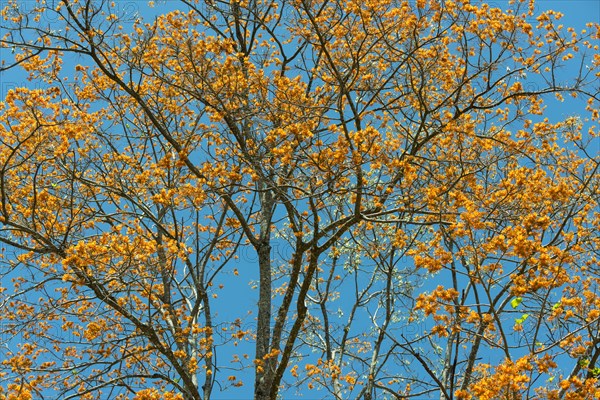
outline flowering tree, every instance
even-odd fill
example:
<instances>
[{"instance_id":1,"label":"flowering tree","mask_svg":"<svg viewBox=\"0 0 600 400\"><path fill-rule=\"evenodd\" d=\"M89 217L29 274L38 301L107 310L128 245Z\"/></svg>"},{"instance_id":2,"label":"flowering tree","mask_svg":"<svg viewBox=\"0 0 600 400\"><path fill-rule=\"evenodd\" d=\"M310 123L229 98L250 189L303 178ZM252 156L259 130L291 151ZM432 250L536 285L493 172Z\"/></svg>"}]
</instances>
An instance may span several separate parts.
<instances>
[{"instance_id":1,"label":"flowering tree","mask_svg":"<svg viewBox=\"0 0 600 400\"><path fill-rule=\"evenodd\" d=\"M2 398L204 399L254 394L255 399L274 399L309 392L309 397L345 399L593 398L599 396L600 354L598 127L599 25L580 32L559 26L559 12L536 12L533 2L512 1L499 8L483 3L436 1L221 0L163 2L136 14L122 3L102 0L8 1L2 10L2 23L3 71L26 71L31 84L9 90L0 106L0 241L4 244L0 296ZM555 99L579 106L579 114L556 119L545 107Z\"/></svg>"}]
</instances>

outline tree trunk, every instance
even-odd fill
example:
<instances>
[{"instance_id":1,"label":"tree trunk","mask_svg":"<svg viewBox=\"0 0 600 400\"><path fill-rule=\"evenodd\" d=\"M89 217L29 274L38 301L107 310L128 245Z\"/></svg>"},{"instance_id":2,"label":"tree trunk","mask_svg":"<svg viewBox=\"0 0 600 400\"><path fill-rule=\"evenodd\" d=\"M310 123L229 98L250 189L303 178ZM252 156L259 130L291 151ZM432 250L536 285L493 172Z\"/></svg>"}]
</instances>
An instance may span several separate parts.
<instances>
[{"instance_id":1,"label":"tree trunk","mask_svg":"<svg viewBox=\"0 0 600 400\"><path fill-rule=\"evenodd\" d=\"M259 292L256 337L255 364L255 400L261 400L268 399L273 378L273 373L275 368L273 364L274 360L270 358L265 357L269 352L271 337L272 292L271 259L271 249L270 240L271 222L273 211L273 195L268 191L264 191L261 195L261 215L259 241L256 248L258 254L259 270Z\"/></svg>"}]
</instances>

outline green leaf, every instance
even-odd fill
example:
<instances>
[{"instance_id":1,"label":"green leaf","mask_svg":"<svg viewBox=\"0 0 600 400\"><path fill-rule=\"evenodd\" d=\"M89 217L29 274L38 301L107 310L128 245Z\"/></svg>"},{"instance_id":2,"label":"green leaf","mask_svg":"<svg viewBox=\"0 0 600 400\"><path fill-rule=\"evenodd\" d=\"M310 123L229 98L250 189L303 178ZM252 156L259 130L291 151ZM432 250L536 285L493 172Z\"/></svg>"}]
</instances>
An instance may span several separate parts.
<instances>
[{"instance_id":1,"label":"green leaf","mask_svg":"<svg viewBox=\"0 0 600 400\"><path fill-rule=\"evenodd\" d=\"M589 359L585 358L583 358L578 361L578 364L583 367L587 367L589 364Z\"/></svg>"},{"instance_id":2,"label":"green leaf","mask_svg":"<svg viewBox=\"0 0 600 400\"><path fill-rule=\"evenodd\" d=\"M561 306L561 302L559 301L560 302L555 303L552 308L554 310L555 310Z\"/></svg>"},{"instance_id":3,"label":"green leaf","mask_svg":"<svg viewBox=\"0 0 600 400\"><path fill-rule=\"evenodd\" d=\"M554 376L550 376L552 377L548 378L547 382L551 382L556 378Z\"/></svg>"},{"instance_id":4,"label":"green leaf","mask_svg":"<svg viewBox=\"0 0 600 400\"><path fill-rule=\"evenodd\" d=\"M521 297L517 297L513 299L512 299L510 303L513 309L517 308L522 301L522 299Z\"/></svg>"},{"instance_id":5,"label":"green leaf","mask_svg":"<svg viewBox=\"0 0 600 400\"><path fill-rule=\"evenodd\" d=\"M521 318L516 319L515 322L517 324L522 324L529 316L529 314L522 314Z\"/></svg>"}]
</instances>

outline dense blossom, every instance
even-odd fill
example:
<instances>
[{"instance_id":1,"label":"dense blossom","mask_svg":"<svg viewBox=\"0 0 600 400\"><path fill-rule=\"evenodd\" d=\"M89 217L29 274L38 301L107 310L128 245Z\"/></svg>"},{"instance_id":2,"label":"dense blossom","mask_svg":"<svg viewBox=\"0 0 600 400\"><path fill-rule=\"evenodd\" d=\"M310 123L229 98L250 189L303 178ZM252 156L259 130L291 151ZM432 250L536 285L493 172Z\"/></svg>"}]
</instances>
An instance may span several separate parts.
<instances>
[{"instance_id":1,"label":"dense blossom","mask_svg":"<svg viewBox=\"0 0 600 400\"><path fill-rule=\"evenodd\" d=\"M599 136L600 26L591 22L585 30L562 27L562 14L519 0L496 4L465 0L289 0L188 0L141 3L103 0L7 1L0 11L1 74L23 76L23 82L5 90L0 106L0 399L203 399L254 395L257 400L294 397L349 399L488 399L507 398L587 399L600 397L600 223ZM564 104L574 115L555 112Z\"/></svg>"}]
</instances>

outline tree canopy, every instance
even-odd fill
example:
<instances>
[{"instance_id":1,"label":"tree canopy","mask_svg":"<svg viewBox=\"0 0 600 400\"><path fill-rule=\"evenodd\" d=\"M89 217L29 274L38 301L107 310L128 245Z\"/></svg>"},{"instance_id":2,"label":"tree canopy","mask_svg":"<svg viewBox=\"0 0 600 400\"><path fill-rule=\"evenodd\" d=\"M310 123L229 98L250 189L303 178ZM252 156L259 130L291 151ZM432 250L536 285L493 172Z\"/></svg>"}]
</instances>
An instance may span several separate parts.
<instances>
[{"instance_id":1,"label":"tree canopy","mask_svg":"<svg viewBox=\"0 0 600 400\"><path fill-rule=\"evenodd\" d=\"M188 0L127 3L107 0L6 1L0 13L1 76L24 74L27 79L6 91L0 104L0 361L0 399L172 399L189 400L229 398L424 399L588 399L600 397L600 189L599 185L600 25L592 23L584 30L562 27L561 13L536 8L533 0L492 3L464 0Z\"/></svg>"}]
</instances>

